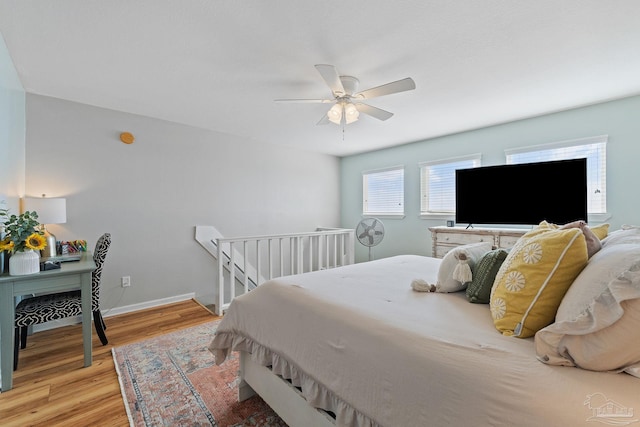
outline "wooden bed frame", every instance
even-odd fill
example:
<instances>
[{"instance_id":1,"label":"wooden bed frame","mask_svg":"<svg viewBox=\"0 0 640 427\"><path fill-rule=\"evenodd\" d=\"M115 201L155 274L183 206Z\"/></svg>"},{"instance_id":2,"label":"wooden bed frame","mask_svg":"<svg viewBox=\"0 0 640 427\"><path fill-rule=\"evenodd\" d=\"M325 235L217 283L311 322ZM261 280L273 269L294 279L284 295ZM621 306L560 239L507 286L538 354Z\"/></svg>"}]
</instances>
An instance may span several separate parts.
<instances>
[{"instance_id":1,"label":"wooden bed frame","mask_svg":"<svg viewBox=\"0 0 640 427\"><path fill-rule=\"evenodd\" d=\"M238 400L243 401L257 394L291 427L335 427L335 419L324 411L313 407L309 404L298 389L290 383L274 373L268 368L253 362L249 353L239 351L240 369L239 375L241 380L238 392Z\"/></svg>"}]
</instances>

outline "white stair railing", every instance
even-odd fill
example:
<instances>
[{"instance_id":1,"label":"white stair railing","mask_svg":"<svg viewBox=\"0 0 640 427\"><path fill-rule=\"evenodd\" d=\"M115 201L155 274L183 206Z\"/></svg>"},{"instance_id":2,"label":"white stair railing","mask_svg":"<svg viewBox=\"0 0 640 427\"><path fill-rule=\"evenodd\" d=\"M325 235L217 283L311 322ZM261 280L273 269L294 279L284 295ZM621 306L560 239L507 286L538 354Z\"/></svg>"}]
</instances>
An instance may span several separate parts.
<instances>
[{"instance_id":1,"label":"white stair railing","mask_svg":"<svg viewBox=\"0 0 640 427\"><path fill-rule=\"evenodd\" d=\"M218 271L216 287L218 297L218 302L215 307L216 314L222 314L236 296L246 293L268 280L278 277L337 267L344 265L353 264L355 238L353 229L319 228L315 232L224 238L212 227L197 226L196 231L196 240L218 260Z\"/></svg>"}]
</instances>

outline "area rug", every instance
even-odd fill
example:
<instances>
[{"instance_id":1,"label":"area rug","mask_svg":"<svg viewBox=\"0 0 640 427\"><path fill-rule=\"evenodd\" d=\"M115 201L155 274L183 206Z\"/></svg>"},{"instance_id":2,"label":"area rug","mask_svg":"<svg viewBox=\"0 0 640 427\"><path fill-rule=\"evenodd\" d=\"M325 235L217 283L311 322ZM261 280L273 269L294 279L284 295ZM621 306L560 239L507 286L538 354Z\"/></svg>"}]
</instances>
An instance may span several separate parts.
<instances>
[{"instance_id":1,"label":"area rug","mask_svg":"<svg viewBox=\"0 0 640 427\"><path fill-rule=\"evenodd\" d=\"M237 402L239 360L236 353L220 366L215 365L213 356L207 348L218 325L219 320L127 345L113 348L112 352L131 426L213 426L228 427L235 426L286 427L286 425L260 397L255 396L243 402Z\"/></svg>"}]
</instances>

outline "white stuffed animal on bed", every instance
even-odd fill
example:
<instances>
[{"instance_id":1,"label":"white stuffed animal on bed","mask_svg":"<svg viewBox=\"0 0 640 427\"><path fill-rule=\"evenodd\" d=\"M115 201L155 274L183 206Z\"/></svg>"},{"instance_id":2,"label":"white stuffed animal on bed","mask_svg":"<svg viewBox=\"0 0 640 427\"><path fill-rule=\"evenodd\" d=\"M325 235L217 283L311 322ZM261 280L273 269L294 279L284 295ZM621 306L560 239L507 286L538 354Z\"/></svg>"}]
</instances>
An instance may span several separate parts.
<instances>
[{"instance_id":1,"label":"white stuffed animal on bed","mask_svg":"<svg viewBox=\"0 0 640 427\"><path fill-rule=\"evenodd\" d=\"M462 284L471 282L472 278L472 272L471 267L469 264L469 257L466 251L461 249L456 249L453 255L458 262L453 271L452 278ZM411 284L412 290L420 292L437 292L442 290L437 285L431 284L422 279L414 279Z\"/></svg>"}]
</instances>

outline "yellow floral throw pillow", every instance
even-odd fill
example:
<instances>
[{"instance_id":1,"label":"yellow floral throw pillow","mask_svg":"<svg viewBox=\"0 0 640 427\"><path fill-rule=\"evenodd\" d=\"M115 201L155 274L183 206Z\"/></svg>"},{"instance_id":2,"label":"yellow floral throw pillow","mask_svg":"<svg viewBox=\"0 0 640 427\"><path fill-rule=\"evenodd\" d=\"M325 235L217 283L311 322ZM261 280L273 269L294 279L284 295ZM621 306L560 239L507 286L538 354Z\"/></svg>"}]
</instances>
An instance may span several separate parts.
<instances>
[{"instance_id":1,"label":"yellow floral throw pillow","mask_svg":"<svg viewBox=\"0 0 640 427\"><path fill-rule=\"evenodd\" d=\"M539 226L523 235L511 250L498 272L492 290L490 307L495 326L504 335L524 338L534 336L537 331L552 323L564 295L576 277L585 266L588 260L586 241L580 228L560 229L555 225L543 221Z\"/></svg>"}]
</instances>

